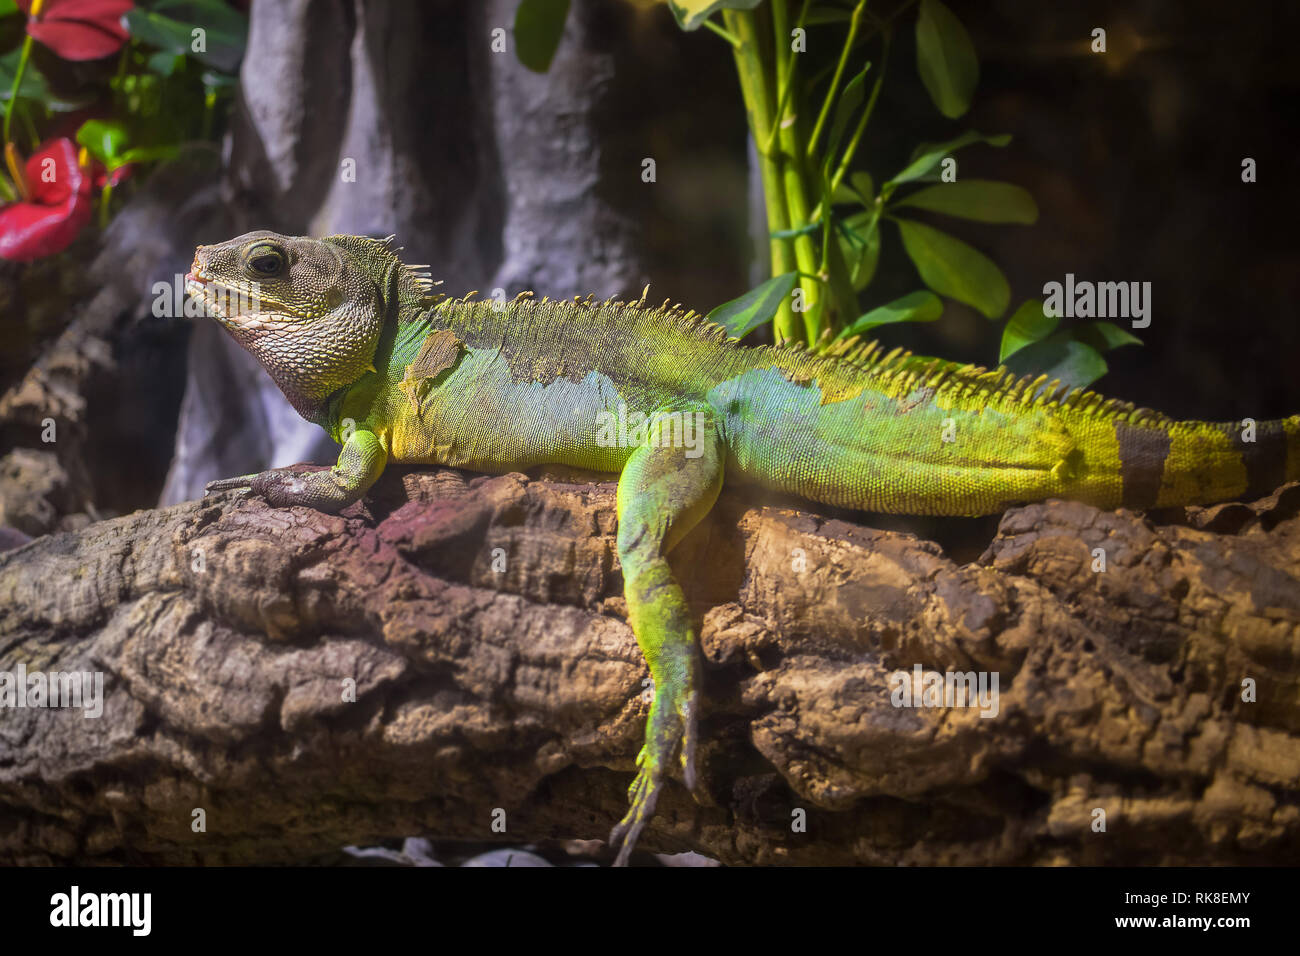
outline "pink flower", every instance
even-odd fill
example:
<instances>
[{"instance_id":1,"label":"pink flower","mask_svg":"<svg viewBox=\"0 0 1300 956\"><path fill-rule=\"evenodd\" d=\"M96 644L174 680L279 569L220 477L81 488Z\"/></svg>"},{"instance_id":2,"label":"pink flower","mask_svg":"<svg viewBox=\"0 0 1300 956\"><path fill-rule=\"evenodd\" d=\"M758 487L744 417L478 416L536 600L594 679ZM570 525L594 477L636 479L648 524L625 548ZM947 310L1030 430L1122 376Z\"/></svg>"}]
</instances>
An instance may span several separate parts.
<instances>
[{"instance_id":1,"label":"pink flower","mask_svg":"<svg viewBox=\"0 0 1300 956\"><path fill-rule=\"evenodd\" d=\"M78 163L78 148L71 139L59 138L48 142L27 160L24 171L28 198L0 207L0 257L27 262L57 253L69 246L91 217L93 208L91 176Z\"/></svg>"},{"instance_id":2,"label":"pink flower","mask_svg":"<svg viewBox=\"0 0 1300 956\"><path fill-rule=\"evenodd\" d=\"M74 61L97 59L117 52L128 39L128 33L120 20L135 5L131 0L17 0L18 7L28 15L27 33L64 59Z\"/></svg>"}]
</instances>

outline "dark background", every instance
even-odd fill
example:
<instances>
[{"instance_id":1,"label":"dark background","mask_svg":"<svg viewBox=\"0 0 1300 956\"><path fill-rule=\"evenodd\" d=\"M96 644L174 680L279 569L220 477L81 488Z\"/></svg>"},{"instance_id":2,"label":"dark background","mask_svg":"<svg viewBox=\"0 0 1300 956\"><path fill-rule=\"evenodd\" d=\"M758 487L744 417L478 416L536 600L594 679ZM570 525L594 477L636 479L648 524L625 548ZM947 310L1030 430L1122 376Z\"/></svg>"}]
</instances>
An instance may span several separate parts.
<instances>
[{"instance_id":1,"label":"dark background","mask_svg":"<svg viewBox=\"0 0 1300 956\"><path fill-rule=\"evenodd\" d=\"M1111 373L1096 386L1101 391L1183 417L1222 419L1287 416L1300 408L1300 386L1293 371L1300 348L1300 253L1295 220L1300 198L1294 173L1300 72L1293 38L1300 34L1300 5L1286 2L1037 2L991 0L951 4L971 33L982 68L971 113L954 122L938 115L917 78L911 17L902 16L883 93L859 155L877 184L904 165L917 141L942 141L967 128L1015 137L1006 149L972 146L957 154L960 176L1007 180L1027 187L1040 205L1040 219L1034 226L992 226L936 217L932 221L991 255L1008 274L1014 307L1071 271L1079 280L1152 282L1152 325L1136 332L1146 345L1109 353ZM640 47L677 50L681 86L647 90L647 136L666 153L685 136L698 143L698 152L665 174L646 210L654 260L674 296L706 310L744 285L743 260L735 255L737 185L742 179L742 109L729 59L718 57L719 40L706 32L682 36L664 15ZM999 329L970 309L950 301L937 324L884 330L890 343L988 365L996 360ZM914 290L920 281L888 224L881 262L865 303L867 308ZM1089 34L1095 26L1107 29L1108 53L1092 54ZM1241 182L1244 157L1257 160L1257 182ZM694 253L688 236L715 243L711 257ZM615 43L621 26L610 23L608 42Z\"/></svg>"}]
</instances>

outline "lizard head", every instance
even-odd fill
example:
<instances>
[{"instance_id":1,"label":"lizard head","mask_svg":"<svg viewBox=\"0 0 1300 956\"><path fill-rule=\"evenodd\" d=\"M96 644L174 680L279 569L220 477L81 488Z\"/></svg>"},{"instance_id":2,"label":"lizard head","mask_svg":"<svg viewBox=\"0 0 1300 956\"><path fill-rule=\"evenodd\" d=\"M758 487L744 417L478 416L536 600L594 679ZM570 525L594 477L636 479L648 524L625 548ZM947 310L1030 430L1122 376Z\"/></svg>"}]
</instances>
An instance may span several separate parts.
<instances>
[{"instance_id":1,"label":"lizard head","mask_svg":"<svg viewBox=\"0 0 1300 956\"><path fill-rule=\"evenodd\" d=\"M402 263L384 241L352 236L335 236L318 239L285 236L269 231L255 231L218 244L198 247L185 288L267 371L300 414L312 420L320 411L331 392L355 382L371 369L387 317L424 301L429 281Z\"/></svg>"}]
</instances>

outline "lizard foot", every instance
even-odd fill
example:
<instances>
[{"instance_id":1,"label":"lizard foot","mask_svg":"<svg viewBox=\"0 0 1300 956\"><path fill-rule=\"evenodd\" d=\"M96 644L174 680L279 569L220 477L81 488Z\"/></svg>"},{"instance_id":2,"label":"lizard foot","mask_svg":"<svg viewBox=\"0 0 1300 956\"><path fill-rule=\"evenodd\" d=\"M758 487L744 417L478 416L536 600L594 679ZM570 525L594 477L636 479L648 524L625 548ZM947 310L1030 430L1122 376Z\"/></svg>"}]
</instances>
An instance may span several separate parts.
<instances>
[{"instance_id":1,"label":"lizard foot","mask_svg":"<svg viewBox=\"0 0 1300 956\"><path fill-rule=\"evenodd\" d=\"M296 505L308 505L323 510L335 510L331 495L319 493L323 487L327 493L330 486L322 482L320 474L329 471L328 466L298 465L210 482L205 486L205 495L215 492L238 489L248 489L254 495L262 498L273 507L284 507Z\"/></svg>"},{"instance_id":2,"label":"lizard foot","mask_svg":"<svg viewBox=\"0 0 1300 956\"><path fill-rule=\"evenodd\" d=\"M217 492L231 490L250 489L257 474L251 474L212 481L205 483L204 496Z\"/></svg>"},{"instance_id":3,"label":"lizard foot","mask_svg":"<svg viewBox=\"0 0 1300 956\"><path fill-rule=\"evenodd\" d=\"M696 709L698 694L693 688L664 694L665 700L656 694L647 725L646 741L637 758L638 772L628 791L630 807L626 815L612 830L609 843L619 848L614 866L627 866L636 842L653 814L674 754L679 753L686 787L693 791L696 784L694 757L698 735Z\"/></svg>"}]
</instances>

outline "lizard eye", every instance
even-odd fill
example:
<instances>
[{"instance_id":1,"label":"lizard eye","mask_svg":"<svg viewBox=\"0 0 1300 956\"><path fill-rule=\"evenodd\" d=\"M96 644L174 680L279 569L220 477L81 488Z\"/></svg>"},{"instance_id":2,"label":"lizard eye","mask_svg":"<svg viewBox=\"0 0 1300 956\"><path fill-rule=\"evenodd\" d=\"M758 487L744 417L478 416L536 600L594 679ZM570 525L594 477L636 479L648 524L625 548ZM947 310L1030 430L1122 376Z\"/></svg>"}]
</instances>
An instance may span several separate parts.
<instances>
[{"instance_id":1,"label":"lizard eye","mask_svg":"<svg viewBox=\"0 0 1300 956\"><path fill-rule=\"evenodd\" d=\"M250 271L255 275L261 277L272 277L281 273L284 266L284 256L279 250L271 246L262 245L254 248L247 261Z\"/></svg>"}]
</instances>

